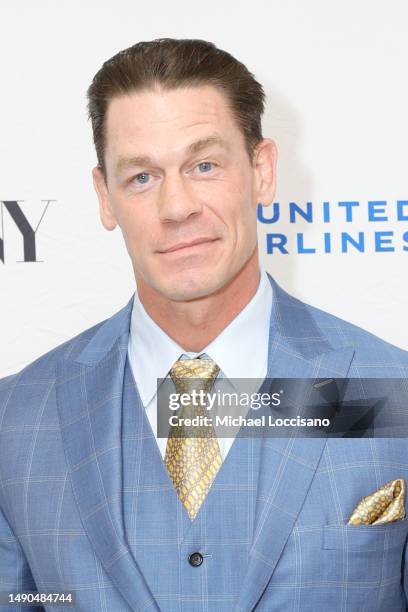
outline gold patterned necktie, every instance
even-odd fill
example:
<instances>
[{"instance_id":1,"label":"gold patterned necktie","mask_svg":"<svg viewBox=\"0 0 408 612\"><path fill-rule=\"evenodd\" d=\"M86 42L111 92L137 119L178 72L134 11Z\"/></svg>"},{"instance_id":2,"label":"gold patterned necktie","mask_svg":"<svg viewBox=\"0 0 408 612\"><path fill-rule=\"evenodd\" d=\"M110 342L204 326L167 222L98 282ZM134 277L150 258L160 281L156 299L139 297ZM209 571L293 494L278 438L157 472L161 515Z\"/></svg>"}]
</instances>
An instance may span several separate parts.
<instances>
[{"instance_id":1,"label":"gold patterned necktie","mask_svg":"<svg viewBox=\"0 0 408 612\"><path fill-rule=\"evenodd\" d=\"M182 425L172 425L169 432L164 461L173 484L180 499L187 510L189 516L192 521L205 499L213 481L222 463L222 458L218 441L212 425L195 428L194 437L188 435ZM209 392L220 369L211 358L177 360L170 370L170 375L175 385L177 393L186 393L191 394L192 390ZM193 406L192 402L178 411L178 417L188 417L208 415L206 408L202 406Z\"/></svg>"}]
</instances>

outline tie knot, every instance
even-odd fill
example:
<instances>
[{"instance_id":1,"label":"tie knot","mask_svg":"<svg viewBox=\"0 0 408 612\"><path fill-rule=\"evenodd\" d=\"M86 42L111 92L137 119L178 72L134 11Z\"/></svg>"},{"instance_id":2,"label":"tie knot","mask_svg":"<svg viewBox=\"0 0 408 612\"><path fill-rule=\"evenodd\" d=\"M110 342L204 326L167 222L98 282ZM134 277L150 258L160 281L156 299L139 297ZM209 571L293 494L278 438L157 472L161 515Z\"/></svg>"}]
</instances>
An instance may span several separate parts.
<instances>
[{"instance_id":1,"label":"tie knot","mask_svg":"<svg viewBox=\"0 0 408 612\"><path fill-rule=\"evenodd\" d=\"M219 368L215 362L209 358L195 358L193 359L180 359L175 362L170 370L170 375L176 387L177 393L191 393L191 389L209 391L219 372Z\"/></svg>"}]
</instances>

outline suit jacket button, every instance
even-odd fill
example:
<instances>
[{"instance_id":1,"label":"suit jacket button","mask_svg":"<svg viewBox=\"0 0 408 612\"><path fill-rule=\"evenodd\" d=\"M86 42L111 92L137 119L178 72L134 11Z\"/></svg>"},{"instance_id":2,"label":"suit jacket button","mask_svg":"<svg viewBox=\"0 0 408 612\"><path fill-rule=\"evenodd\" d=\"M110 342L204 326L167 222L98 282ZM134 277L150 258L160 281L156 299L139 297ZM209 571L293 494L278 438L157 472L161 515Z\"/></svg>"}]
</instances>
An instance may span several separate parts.
<instances>
[{"instance_id":1,"label":"suit jacket button","mask_svg":"<svg viewBox=\"0 0 408 612\"><path fill-rule=\"evenodd\" d=\"M203 556L199 552L195 552L191 554L190 554L188 558L188 560L191 566L196 567L200 566L202 564L203 560Z\"/></svg>"}]
</instances>

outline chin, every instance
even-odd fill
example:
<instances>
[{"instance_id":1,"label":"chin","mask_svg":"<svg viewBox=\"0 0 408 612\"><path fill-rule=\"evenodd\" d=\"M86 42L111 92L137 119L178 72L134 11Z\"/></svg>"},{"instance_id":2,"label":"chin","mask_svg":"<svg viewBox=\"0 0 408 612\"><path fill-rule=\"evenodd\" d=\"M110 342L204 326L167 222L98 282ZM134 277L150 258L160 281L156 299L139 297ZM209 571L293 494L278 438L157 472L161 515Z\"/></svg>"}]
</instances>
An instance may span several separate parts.
<instances>
[{"instance_id":1,"label":"chin","mask_svg":"<svg viewBox=\"0 0 408 612\"><path fill-rule=\"evenodd\" d=\"M172 283L162 288L161 293L170 300L177 301L182 301L184 302L202 298L210 295L216 292L216 291L226 283L219 283L215 282L215 279L205 280L196 277L193 279L178 279L176 283Z\"/></svg>"}]
</instances>

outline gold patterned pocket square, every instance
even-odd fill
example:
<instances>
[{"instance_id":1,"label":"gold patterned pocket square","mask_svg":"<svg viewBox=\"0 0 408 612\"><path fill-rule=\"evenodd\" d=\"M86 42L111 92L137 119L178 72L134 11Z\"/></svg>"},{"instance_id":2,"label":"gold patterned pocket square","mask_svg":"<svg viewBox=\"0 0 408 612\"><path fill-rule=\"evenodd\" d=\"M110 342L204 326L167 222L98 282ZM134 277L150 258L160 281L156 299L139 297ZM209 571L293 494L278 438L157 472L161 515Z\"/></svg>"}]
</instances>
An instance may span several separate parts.
<instances>
[{"instance_id":1,"label":"gold patterned pocket square","mask_svg":"<svg viewBox=\"0 0 408 612\"><path fill-rule=\"evenodd\" d=\"M403 477L390 481L371 494L361 499L353 511L348 522L349 525L366 525L371 524L375 525L389 523L400 520L405 518L405 490L406 486Z\"/></svg>"}]
</instances>

